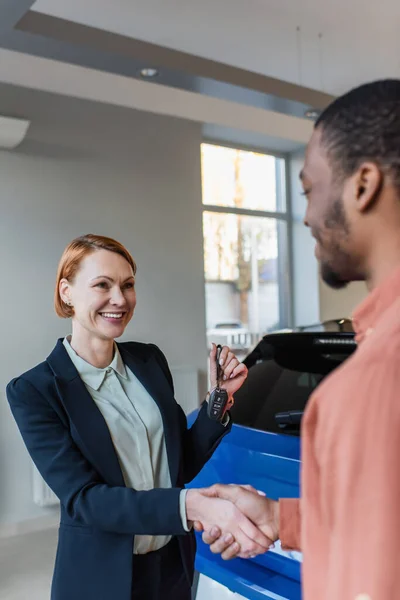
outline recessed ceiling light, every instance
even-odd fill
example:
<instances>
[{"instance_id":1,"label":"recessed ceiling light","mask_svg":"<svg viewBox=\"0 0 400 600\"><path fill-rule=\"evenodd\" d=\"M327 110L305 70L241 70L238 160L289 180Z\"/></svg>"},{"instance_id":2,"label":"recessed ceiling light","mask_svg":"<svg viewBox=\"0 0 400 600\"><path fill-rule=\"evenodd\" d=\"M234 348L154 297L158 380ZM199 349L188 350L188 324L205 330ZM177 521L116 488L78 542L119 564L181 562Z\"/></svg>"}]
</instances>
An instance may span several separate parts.
<instances>
[{"instance_id":1,"label":"recessed ceiling light","mask_svg":"<svg viewBox=\"0 0 400 600\"><path fill-rule=\"evenodd\" d=\"M144 68L140 70L140 75L145 78L152 78L156 77L159 73L159 72L157 69L153 68Z\"/></svg>"},{"instance_id":2,"label":"recessed ceiling light","mask_svg":"<svg viewBox=\"0 0 400 600\"><path fill-rule=\"evenodd\" d=\"M311 108L307 110L306 110L304 114L305 117L311 120L317 120L321 114L321 110L312 108Z\"/></svg>"},{"instance_id":3,"label":"recessed ceiling light","mask_svg":"<svg viewBox=\"0 0 400 600\"><path fill-rule=\"evenodd\" d=\"M22 142L26 135L31 121L24 119L0 116L0 149L14 149Z\"/></svg>"}]
</instances>

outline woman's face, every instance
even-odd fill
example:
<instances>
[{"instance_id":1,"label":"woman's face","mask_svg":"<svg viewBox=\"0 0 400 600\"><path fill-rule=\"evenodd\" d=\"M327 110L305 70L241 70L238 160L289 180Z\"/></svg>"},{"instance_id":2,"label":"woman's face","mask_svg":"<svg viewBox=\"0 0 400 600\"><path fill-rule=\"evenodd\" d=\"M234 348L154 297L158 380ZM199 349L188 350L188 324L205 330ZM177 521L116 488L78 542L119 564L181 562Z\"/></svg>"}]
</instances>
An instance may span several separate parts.
<instances>
[{"instance_id":1,"label":"woman's face","mask_svg":"<svg viewBox=\"0 0 400 600\"><path fill-rule=\"evenodd\" d=\"M121 336L132 317L136 304L135 281L132 268L126 259L117 253L105 250L97 250L83 259L73 282L69 282L64 279L60 282L60 292L62 299L70 301L74 311L73 322L74 329L82 329L93 336L106 340L114 339Z\"/></svg>"}]
</instances>

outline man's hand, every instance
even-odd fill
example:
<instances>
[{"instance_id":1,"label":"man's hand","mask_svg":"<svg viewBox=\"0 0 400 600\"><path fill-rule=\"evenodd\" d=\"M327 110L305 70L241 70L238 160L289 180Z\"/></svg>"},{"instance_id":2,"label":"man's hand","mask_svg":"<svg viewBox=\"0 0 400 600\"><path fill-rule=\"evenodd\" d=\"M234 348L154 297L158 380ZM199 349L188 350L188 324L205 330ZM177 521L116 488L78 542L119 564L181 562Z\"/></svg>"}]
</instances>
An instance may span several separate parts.
<instances>
[{"instance_id":1,"label":"man's hand","mask_svg":"<svg viewBox=\"0 0 400 600\"><path fill-rule=\"evenodd\" d=\"M189 521L201 523L205 531L211 531L215 522L218 524L218 528L220 533L229 540L230 544L235 543L239 544L241 556L245 558L258 555L266 552L270 546L271 542L269 538L252 523L241 511L234 503L227 499L221 498L215 493L209 493L209 489L205 490L190 489L187 493L186 498L186 514Z\"/></svg>"},{"instance_id":2,"label":"man's hand","mask_svg":"<svg viewBox=\"0 0 400 600\"><path fill-rule=\"evenodd\" d=\"M279 502L274 501L263 496L250 486L227 485L217 484L200 491L205 495L230 501L269 539L271 544L279 538ZM204 530L203 537L203 541L210 546L210 550L214 553L221 554L223 559L229 560L238 556L243 558L248 557L248 553L244 554L241 547L240 542L232 531L222 531L217 521L214 518L214 525L209 529L201 522L196 521L194 525L196 530L200 531Z\"/></svg>"}]
</instances>

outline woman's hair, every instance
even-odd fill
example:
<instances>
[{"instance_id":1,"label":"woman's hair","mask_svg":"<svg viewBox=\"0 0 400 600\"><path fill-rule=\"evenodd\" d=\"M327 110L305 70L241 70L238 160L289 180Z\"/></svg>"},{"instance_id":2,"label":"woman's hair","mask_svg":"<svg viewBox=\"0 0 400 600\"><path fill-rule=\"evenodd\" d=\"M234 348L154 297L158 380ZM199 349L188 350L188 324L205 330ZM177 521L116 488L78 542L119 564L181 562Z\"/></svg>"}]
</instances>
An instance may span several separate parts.
<instances>
[{"instance_id":1,"label":"woman's hair","mask_svg":"<svg viewBox=\"0 0 400 600\"><path fill-rule=\"evenodd\" d=\"M65 278L72 283L83 259L92 253L97 250L107 250L118 254L125 258L131 266L135 276L137 268L135 261L128 250L120 243L114 239L99 235L87 234L72 240L65 249L59 262L56 281L54 300L54 304L57 315L63 318L70 318L73 314L73 308L67 305L60 297L59 288L60 281Z\"/></svg>"}]
</instances>

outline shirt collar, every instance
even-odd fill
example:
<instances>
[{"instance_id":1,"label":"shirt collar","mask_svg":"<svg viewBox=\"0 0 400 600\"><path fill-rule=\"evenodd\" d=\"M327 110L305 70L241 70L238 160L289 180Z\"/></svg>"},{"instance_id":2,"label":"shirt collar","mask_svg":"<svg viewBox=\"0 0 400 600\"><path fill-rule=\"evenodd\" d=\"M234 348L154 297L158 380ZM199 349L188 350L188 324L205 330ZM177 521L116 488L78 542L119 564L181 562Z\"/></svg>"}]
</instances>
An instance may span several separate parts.
<instances>
[{"instance_id":1,"label":"shirt collar","mask_svg":"<svg viewBox=\"0 0 400 600\"><path fill-rule=\"evenodd\" d=\"M64 338L63 343L71 360L76 368L83 382L97 392L103 383L107 373L110 368L123 378L127 380L127 372L119 351L117 344L114 344L115 351L113 359L109 366L104 368L98 368L92 365L79 356L70 345L70 341L71 335Z\"/></svg>"},{"instance_id":2,"label":"shirt collar","mask_svg":"<svg viewBox=\"0 0 400 600\"><path fill-rule=\"evenodd\" d=\"M372 332L380 318L400 296L400 268L397 268L394 272L385 279L379 286L375 288L359 306L355 310L353 316L353 324L356 335L357 344L361 342Z\"/></svg>"}]
</instances>

